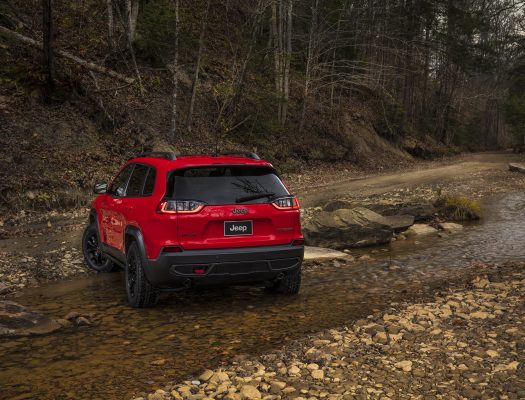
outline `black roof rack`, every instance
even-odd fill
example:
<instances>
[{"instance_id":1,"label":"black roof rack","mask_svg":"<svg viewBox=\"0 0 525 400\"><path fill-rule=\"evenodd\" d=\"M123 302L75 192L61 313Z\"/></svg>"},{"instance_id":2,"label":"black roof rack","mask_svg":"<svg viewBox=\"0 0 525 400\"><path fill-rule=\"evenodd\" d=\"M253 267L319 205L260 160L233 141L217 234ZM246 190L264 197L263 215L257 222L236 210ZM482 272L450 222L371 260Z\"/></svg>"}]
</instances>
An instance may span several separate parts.
<instances>
[{"instance_id":1,"label":"black roof rack","mask_svg":"<svg viewBox=\"0 0 525 400\"><path fill-rule=\"evenodd\" d=\"M239 156L248 158L256 160L260 160L260 157L254 152L245 151L239 150L233 150L229 151L221 152L221 153L217 155L229 156Z\"/></svg>"},{"instance_id":2,"label":"black roof rack","mask_svg":"<svg viewBox=\"0 0 525 400\"><path fill-rule=\"evenodd\" d=\"M135 158L144 157L158 158L162 158L173 161L177 159L177 155L173 152L167 152L157 151L155 152L150 152L142 153L136 156Z\"/></svg>"}]
</instances>

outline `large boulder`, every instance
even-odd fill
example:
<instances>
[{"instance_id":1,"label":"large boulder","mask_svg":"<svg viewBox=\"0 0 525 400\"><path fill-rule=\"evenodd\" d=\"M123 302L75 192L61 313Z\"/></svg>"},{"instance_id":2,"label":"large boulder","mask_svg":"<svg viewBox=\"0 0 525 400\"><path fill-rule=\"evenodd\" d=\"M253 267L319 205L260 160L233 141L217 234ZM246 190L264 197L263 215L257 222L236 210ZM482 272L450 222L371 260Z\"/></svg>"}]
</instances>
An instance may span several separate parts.
<instances>
[{"instance_id":1,"label":"large boulder","mask_svg":"<svg viewBox=\"0 0 525 400\"><path fill-rule=\"evenodd\" d=\"M403 232L409 228L414 224L415 220L414 216L410 215L394 215L392 216L384 216L384 220L388 223L395 233Z\"/></svg>"},{"instance_id":2,"label":"large boulder","mask_svg":"<svg viewBox=\"0 0 525 400\"><path fill-rule=\"evenodd\" d=\"M311 246L326 247L338 249L344 249L350 247L361 247L388 243L392 239L393 233L392 227L388 220L379 214L365 208L358 207L351 209L341 209L331 212L323 211L318 214L304 226L303 230L307 244Z\"/></svg>"},{"instance_id":3,"label":"large boulder","mask_svg":"<svg viewBox=\"0 0 525 400\"><path fill-rule=\"evenodd\" d=\"M47 334L60 329L61 325L56 321L42 314L34 312L17 303L10 301L0 301L0 337L17 336L23 336L43 334Z\"/></svg>"},{"instance_id":4,"label":"large boulder","mask_svg":"<svg viewBox=\"0 0 525 400\"><path fill-rule=\"evenodd\" d=\"M414 217L414 222L419 222L430 221L435 217L437 210L433 204L426 202L411 202L409 203L398 203L394 204L386 203L366 204L365 206L371 210L385 216L406 215Z\"/></svg>"},{"instance_id":5,"label":"large boulder","mask_svg":"<svg viewBox=\"0 0 525 400\"><path fill-rule=\"evenodd\" d=\"M513 172L518 172L525 173L525 164L514 163L510 163L512 164L509 164L509 170Z\"/></svg>"}]
</instances>

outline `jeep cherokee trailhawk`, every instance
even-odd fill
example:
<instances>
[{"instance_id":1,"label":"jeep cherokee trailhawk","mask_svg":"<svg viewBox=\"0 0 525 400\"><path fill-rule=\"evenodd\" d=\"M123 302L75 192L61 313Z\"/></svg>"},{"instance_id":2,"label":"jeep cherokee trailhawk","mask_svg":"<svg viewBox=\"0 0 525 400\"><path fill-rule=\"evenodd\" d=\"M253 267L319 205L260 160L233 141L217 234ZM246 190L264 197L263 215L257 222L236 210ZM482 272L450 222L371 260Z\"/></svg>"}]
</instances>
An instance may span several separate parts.
<instances>
[{"instance_id":1,"label":"jeep cherokee trailhawk","mask_svg":"<svg viewBox=\"0 0 525 400\"><path fill-rule=\"evenodd\" d=\"M93 192L99 195L93 202L88 225L83 236L83 251L87 265L98 272L108 272L119 266L125 268L125 282L129 303L136 308L155 305L159 292L185 289L199 285L226 284L262 284L278 293L297 294L300 288L304 241L301 231L298 201L283 184L271 164L261 159L254 153L240 152L225 153L220 155L178 156L172 153L157 152L144 154L127 161L110 185L96 184Z\"/></svg>"}]
</instances>

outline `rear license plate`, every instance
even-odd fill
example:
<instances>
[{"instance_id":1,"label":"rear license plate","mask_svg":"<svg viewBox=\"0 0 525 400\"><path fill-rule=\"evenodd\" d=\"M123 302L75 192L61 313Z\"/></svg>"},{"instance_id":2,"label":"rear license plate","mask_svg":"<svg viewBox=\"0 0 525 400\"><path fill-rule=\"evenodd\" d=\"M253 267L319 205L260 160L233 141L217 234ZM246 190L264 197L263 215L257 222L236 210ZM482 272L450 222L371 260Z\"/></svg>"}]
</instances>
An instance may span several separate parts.
<instances>
[{"instance_id":1,"label":"rear license plate","mask_svg":"<svg viewBox=\"0 0 525 400\"><path fill-rule=\"evenodd\" d=\"M250 219L249 221L224 221L224 236L236 236L253 235L252 222Z\"/></svg>"}]
</instances>

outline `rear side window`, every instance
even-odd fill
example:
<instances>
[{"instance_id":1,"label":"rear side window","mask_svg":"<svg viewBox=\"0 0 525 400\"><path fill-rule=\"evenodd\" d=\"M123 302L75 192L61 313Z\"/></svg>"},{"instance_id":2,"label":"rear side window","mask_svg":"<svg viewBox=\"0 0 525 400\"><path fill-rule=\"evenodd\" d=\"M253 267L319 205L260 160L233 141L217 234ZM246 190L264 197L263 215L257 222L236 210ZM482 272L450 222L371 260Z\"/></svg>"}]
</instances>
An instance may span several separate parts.
<instances>
[{"instance_id":1,"label":"rear side window","mask_svg":"<svg viewBox=\"0 0 525 400\"><path fill-rule=\"evenodd\" d=\"M236 204L255 204L266 203L275 198L290 195L272 168L252 166L218 166L216 167L193 167L172 171L168 179L168 189L167 196L179 200L193 200L202 201L211 205Z\"/></svg>"},{"instance_id":2,"label":"rear side window","mask_svg":"<svg viewBox=\"0 0 525 400\"><path fill-rule=\"evenodd\" d=\"M150 166L149 171L144 185L143 196L149 196L153 194L155 185L156 177L156 170Z\"/></svg>"},{"instance_id":3,"label":"rear side window","mask_svg":"<svg viewBox=\"0 0 525 400\"><path fill-rule=\"evenodd\" d=\"M133 171L127 187L126 194L127 197L139 197L142 195L142 191L148 173L149 167L145 165L141 164L135 164L135 167Z\"/></svg>"},{"instance_id":4,"label":"rear side window","mask_svg":"<svg viewBox=\"0 0 525 400\"><path fill-rule=\"evenodd\" d=\"M113 181L110 188L109 193L111 195L120 197L124 196L129 178L135 165L131 164L121 171Z\"/></svg>"}]
</instances>

